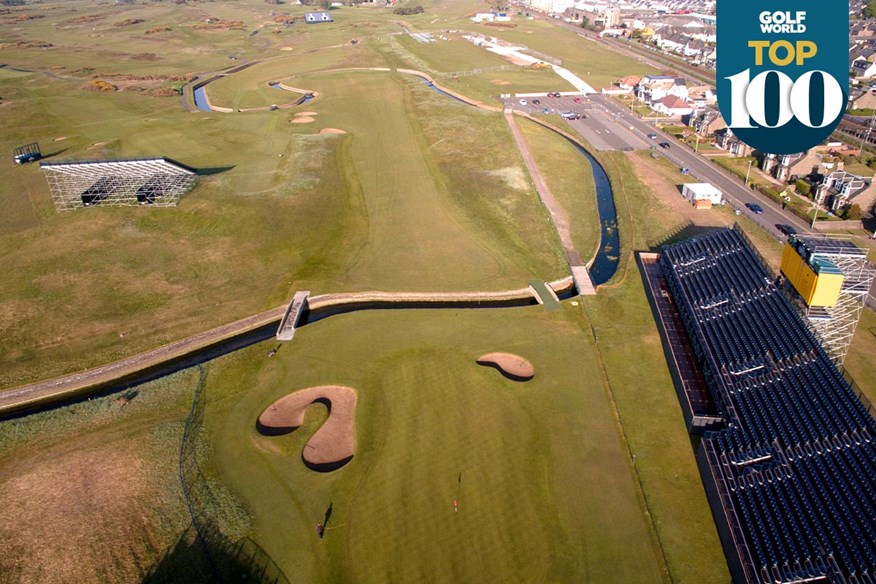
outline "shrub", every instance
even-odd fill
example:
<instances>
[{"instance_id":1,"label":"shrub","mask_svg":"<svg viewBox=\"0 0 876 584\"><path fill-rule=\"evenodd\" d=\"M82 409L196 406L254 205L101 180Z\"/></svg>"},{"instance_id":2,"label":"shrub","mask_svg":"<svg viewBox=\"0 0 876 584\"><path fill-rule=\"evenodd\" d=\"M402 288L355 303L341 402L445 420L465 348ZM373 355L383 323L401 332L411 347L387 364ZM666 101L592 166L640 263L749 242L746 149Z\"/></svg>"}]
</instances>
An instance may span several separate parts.
<instances>
[{"instance_id":1,"label":"shrub","mask_svg":"<svg viewBox=\"0 0 876 584\"><path fill-rule=\"evenodd\" d=\"M858 204L851 204L853 205L843 208L843 218L849 220L853 220L857 221L862 219L862 210Z\"/></svg>"},{"instance_id":2,"label":"shrub","mask_svg":"<svg viewBox=\"0 0 876 584\"><path fill-rule=\"evenodd\" d=\"M811 185L806 181L802 179L797 179L795 183L796 188L797 192L804 196L808 196L811 191Z\"/></svg>"},{"instance_id":3,"label":"shrub","mask_svg":"<svg viewBox=\"0 0 876 584\"><path fill-rule=\"evenodd\" d=\"M117 91L117 87L114 85L102 79L93 79L88 81L81 86L81 89L88 91L99 92L106 92Z\"/></svg>"},{"instance_id":4,"label":"shrub","mask_svg":"<svg viewBox=\"0 0 876 584\"><path fill-rule=\"evenodd\" d=\"M420 14L424 12L424 8L420 5L410 7L400 7L393 10L393 13L397 15L411 15Z\"/></svg>"}]
</instances>

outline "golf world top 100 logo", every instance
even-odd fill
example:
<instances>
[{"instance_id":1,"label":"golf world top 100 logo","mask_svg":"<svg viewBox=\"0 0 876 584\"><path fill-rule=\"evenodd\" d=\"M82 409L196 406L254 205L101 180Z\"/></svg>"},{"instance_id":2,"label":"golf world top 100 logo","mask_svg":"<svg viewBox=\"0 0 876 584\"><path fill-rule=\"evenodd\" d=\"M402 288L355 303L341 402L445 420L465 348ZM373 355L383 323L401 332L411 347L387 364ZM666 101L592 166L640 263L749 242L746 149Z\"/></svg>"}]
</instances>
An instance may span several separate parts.
<instances>
[{"instance_id":1,"label":"golf world top 100 logo","mask_svg":"<svg viewBox=\"0 0 876 584\"><path fill-rule=\"evenodd\" d=\"M764 153L787 154L803 151L822 142L839 124L846 106L848 93L848 13L845 5L825 0L772 0L764 2L748 0L719 0L717 10L718 63L717 78L719 107L727 124L742 141Z\"/></svg>"}]
</instances>

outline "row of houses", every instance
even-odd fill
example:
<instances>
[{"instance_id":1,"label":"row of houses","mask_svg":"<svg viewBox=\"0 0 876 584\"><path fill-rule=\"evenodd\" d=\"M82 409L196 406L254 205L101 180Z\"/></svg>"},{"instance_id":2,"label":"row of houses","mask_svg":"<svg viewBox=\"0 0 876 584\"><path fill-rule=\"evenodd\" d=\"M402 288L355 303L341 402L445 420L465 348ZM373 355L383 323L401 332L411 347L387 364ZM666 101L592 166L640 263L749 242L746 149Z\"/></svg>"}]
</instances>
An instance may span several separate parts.
<instances>
[{"instance_id":1,"label":"row of houses","mask_svg":"<svg viewBox=\"0 0 876 584\"><path fill-rule=\"evenodd\" d=\"M716 94L714 88L708 85L696 86L689 86L684 78L671 75L651 75L642 78L637 76L627 76L616 81L615 88L602 91L608 94L634 94L636 98L649 106L655 111L666 117L679 117L690 116L696 111L716 102Z\"/></svg>"}]
</instances>

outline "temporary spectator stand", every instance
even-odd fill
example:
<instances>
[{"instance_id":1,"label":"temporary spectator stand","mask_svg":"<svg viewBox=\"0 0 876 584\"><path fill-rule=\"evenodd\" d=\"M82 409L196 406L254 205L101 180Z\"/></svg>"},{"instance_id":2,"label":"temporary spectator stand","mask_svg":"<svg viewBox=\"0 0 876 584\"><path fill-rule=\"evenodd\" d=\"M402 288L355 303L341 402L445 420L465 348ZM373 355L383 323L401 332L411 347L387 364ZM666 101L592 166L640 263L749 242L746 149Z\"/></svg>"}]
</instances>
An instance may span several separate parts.
<instances>
[{"instance_id":1,"label":"temporary spectator stand","mask_svg":"<svg viewBox=\"0 0 876 584\"><path fill-rule=\"evenodd\" d=\"M718 413L723 419L724 429L705 432L696 456L734 582L752 583L816 582L850 584L874 584L876 573L876 423L803 320L739 232L724 229L665 248L656 262L665 280L665 288L649 284L652 300L667 298L677 311L690 344L694 366L699 368ZM653 269L643 271L651 281Z\"/></svg>"},{"instance_id":2,"label":"temporary spectator stand","mask_svg":"<svg viewBox=\"0 0 876 584\"><path fill-rule=\"evenodd\" d=\"M182 195L194 186L197 176L193 169L167 158L150 159L74 162L42 163L41 167L44 172L51 191L56 210L61 211L97 205L122 206L147 205L160 206L175 206Z\"/></svg>"}]
</instances>

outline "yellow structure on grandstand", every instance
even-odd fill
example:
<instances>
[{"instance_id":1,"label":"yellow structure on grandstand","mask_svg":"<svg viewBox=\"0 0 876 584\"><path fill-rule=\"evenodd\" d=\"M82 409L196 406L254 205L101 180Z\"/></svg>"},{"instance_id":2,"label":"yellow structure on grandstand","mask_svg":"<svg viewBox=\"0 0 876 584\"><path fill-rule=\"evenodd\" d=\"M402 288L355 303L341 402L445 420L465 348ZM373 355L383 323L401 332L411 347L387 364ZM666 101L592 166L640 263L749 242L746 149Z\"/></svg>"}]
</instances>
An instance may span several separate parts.
<instances>
[{"instance_id":1,"label":"yellow structure on grandstand","mask_svg":"<svg viewBox=\"0 0 876 584\"><path fill-rule=\"evenodd\" d=\"M799 294L808 307L832 307L837 303L844 279L842 271L833 263L825 258L817 257L805 258L805 247L793 245L789 240L784 249L781 266L781 271Z\"/></svg>"}]
</instances>

